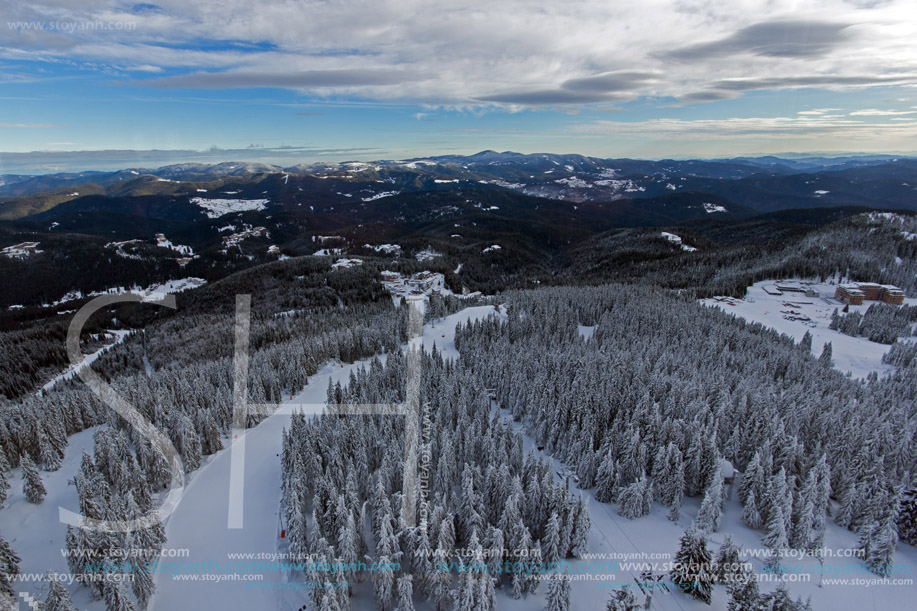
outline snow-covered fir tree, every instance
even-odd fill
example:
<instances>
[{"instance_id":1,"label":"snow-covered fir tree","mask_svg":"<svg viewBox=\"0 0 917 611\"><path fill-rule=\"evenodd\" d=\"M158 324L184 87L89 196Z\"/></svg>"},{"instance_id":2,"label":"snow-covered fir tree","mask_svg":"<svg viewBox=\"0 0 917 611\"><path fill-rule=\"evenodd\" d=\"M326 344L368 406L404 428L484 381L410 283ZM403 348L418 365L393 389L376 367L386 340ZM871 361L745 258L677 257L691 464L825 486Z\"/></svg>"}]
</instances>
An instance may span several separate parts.
<instances>
[{"instance_id":1,"label":"snow-covered fir tree","mask_svg":"<svg viewBox=\"0 0 917 611\"><path fill-rule=\"evenodd\" d=\"M707 544L705 536L693 529L688 529L680 539L680 547L675 557L670 577L674 585L683 592L706 603L710 603L712 592L716 577L713 568L712 556L707 548Z\"/></svg>"},{"instance_id":2,"label":"snow-covered fir tree","mask_svg":"<svg viewBox=\"0 0 917 611\"><path fill-rule=\"evenodd\" d=\"M27 501L31 503L38 504L43 501L47 493L39 473L35 464L29 455L25 453L21 460L21 464L23 475L23 492Z\"/></svg>"},{"instance_id":3,"label":"snow-covered fir tree","mask_svg":"<svg viewBox=\"0 0 917 611\"><path fill-rule=\"evenodd\" d=\"M51 579L48 594L44 602L43 611L78 611L73 602L69 592L59 579Z\"/></svg>"},{"instance_id":4,"label":"snow-covered fir tree","mask_svg":"<svg viewBox=\"0 0 917 611\"><path fill-rule=\"evenodd\" d=\"M571 607L571 584L568 573L559 573L555 572L550 576L546 594L546 598L545 611L570 611Z\"/></svg>"},{"instance_id":5,"label":"snow-covered fir tree","mask_svg":"<svg viewBox=\"0 0 917 611\"><path fill-rule=\"evenodd\" d=\"M4 593L10 596L15 596L15 591L12 584L12 576L17 575L19 571L20 558L12 548L7 540L0 534L0 592Z\"/></svg>"}]
</instances>

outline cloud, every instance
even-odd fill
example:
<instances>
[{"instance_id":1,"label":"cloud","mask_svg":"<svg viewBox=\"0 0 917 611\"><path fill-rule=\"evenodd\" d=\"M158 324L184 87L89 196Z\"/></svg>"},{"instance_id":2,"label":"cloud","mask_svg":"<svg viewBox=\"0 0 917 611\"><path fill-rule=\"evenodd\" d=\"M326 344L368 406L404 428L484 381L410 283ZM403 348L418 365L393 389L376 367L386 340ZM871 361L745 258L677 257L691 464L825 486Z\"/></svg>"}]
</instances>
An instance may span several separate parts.
<instances>
[{"instance_id":1,"label":"cloud","mask_svg":"<svg viewBox=\"0 0 917 611\"><path fill-rule=\"evenodd\" d=\"M564 82L562 86L564 90L583 92L599 93L618 92L628 92L637 90L649 83L656 82L659 75L655 73L632 71L621 71L619 72L610 72L582 78L570 79Z\"/></svg>"},{"instance_id":2,"label":"cloud","mask_svg":"<svg viewBox=\"0 0 917 611\"><path fill-rule=\"evenodd\" d=\"M811 87L846 87L905 84L917 82L917 73L880 76L858 75L820 75L777 77L724 79L713 83L713 87L734 91L741 91Z\"/></svg>"},{"instance_id":3,"label":"cloud","mask_svg":"<svg viewBox=\"0 0 917 611\"><path fill-rule=\"evenodd\" d=\"M543 0L398 0L356 1L297 0L294 11L289 0L260 0L255 11L248 0L157 0L151 4L113 3L109 0L40 0L14 3L3 15L8 21L135 22L135 30L18 30L0 27L0 58L37 65L32 74L54 76L56 66L132 83L164 88L215 89L264 88L318 89L324 95L381 102L432 104L446 108L590 105L640 98L675 98L688 103L727 99L751 90L805 87L875 86L917 82L901 76L915 72L917 29L910 0L897 0L864 7L841 0L743 0L714 4L706 0L653 0L643 3L610 3L606 0L560 3ZM169 71L165 77L151 81L141 73L154 67ZM417 19L419 7L436 19Z\"/></svg>"},{"instance_id":4,"label":"cloud","mask_svg":"<svg viewBox=\"0 0 917 611\"><path fill-rule=\"evenodd\" d=\"M504 92L480 96L476 99L484 102L531 106L552 105L593 104L620 101L637 96L646 85L658 81L657 73L633 71L614 71L578 78L565 80L556 88Z\"/></svg>"},{"instance_id":5,"label":"cloud","mask_svg":"<svg viewBox=\"0 0 917 611\"><path fill-rule=\"evenodd\" d=\"M389 151L372 148L289 147L244 148L201 150L182 149L172 150L62 150L20 152L0 152L0 165L5 173L35 173L85 170L90 169L119 169L127 167L158 167L163 165L188 162L215 163L240 160L288 165L316 158L341 160L360 156L371 155L377 158Z\"/></svg>"},{"instance_id":6,"label":"cloud","mask_svg":"<svg viewBox=\"0 0 917 611\"><path fill-rule=\"evenodd\" d=\"M231 72L197 73L143 81L146 85L163 88L222 89L261 88L273 88L306 89L391 85L422 79L420 75L405 70L316 70L293 72L258 73L252 72Z\"/></svg>"},{"instance_id":7,"label":"cloud","mask_svg":"<svg viewBox=\"0 0 917 611\"><path fill-rule=\"evenodd\" d=\"M678 99L688 103L707 102L717 101L736 98L740 94L730 91L725 91L713 89L694 92L678 96Z\"/></svg>"},{"instance_id":8,"label":"cloud","mask_svg":"<svg viewBox=\"0 0 917 611\"><path fill-rule=\"evenodd\" d=\"M831 112L836 112L842 110L838 108L821 108L819 109L815 109L803 111L800 111L796 114L801 115L811 115L815 116L824 115Z\"/></svg>"},{"instance_id":9,"label":"cloud","mask_svg":"<svg viewBox=\"0 0 917 611\"><path fill-rule=\"evenodd\" d=\"M906 115L917 114L917 110L900 111L892 110L866 109L855 111L849 113L850 116L885 116Z\"/></svg>"},{"instance_id":10,"label":"cloud","mask_svg":"<svg viewBox=\"0 0 917 611\"><path fill-rule=\"evenodd\" d=\"M716 41L681 47L666 53L666 57L682 61L691 61L711 58L715 59L743 53L778 58L811 58L823 56L842 45L847 36L845 32L849 25L828 22L783 20L759 23L741 29L726 37Z\"/></svg>"},{"instance_id":11,"label":"cloud","mask_svg":"<svg viewBox=\"0 0 917 611\"><path fill-rule=\"evenodd\" d=\"M839 141L917 139L917 119L894 124L869 122L835 115L820 116L764 117L694 120L668 119L657 119L635 122L611 121L600 121L574 126L572 130L578 133L649 139L684 140L725 140L747 138L763 140L784 140L826 138Z\"/></svg>"},{"instance_id":12,"label":"cloud","mask_svg":"<svg viewBox=\"0 0 917 611\"><path fill-rule=\"evenodd\" d=\"M510 92L480 96L476 99L483 102L530 106L576 104L591 104L607 102L623 99L622 97L607 93L570 91L562 89L546 89L532 91Z\"/></svg>"}]
</instances>

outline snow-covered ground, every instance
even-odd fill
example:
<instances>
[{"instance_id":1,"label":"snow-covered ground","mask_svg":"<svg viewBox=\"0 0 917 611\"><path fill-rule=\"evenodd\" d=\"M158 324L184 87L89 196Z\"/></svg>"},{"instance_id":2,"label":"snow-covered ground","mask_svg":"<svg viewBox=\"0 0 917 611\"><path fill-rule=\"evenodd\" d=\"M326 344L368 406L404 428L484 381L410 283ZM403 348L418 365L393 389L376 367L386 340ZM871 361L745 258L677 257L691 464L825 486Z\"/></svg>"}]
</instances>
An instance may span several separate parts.
<instances>
[{"instance_id":1,"label":"snow-covered ground","mask_svg":"<svg viewBox=\"0 0 917 611\"><path fill-rule=\"evenodd\" d=\"M157 233L155 237L158 247L170 249L186 256L195 256L192 247L185 245L179 245L173 244L163 233Z\"/></svg>"},{"instance_id":2,"label":"snow-covered ground","mask_svg":"<svg viewBox=\"0 0 917 611\"><path fill-rule=\"evenodd\" d=\"M52 573L68 576L69 570L64 551L66 547L66 525L59 520L59 506L72 511L79 511L79 502L76 490L70 481L78 471L84 451L92 453L94 429L88 429L70 437L61 468L54 472L41 472L42 481L48 493L42 504L36 505L28 502L23 495L21 468L16 468L7 475L11 486L8 498L0 514L0 531L20 557L20 578L13 586L14 590L44 599L48 590L47 574ZM91 601L89 588L67 585L79 610L102 611L106 609L104 601ZM28 609L23 602L19 608Z\"/></svg>"},{"instance_id":3,"label":"snow-covered ground","mask_svg":"<svg viewBox=\"0 0 917 611\"><path fill-rule=\"evenodd\" d=\"M595 326L578 325L578 332L585 341L588 341L593 335L595 330Z\"/></svg>"},{"instance_id":4,"label":"snow-covered ground","mask_svg":"<svg viewBox=\"0 0 917 611\"><path fill-rule=\"evenodd\" d=\"M366 197L360 199L365 202L375 201L381 199L388 197L394 196L400 194L400 191L385 191Z\"/></svg>"},{"instance_id":5,"label":"snow-covered ground","mask_svg":"<svg viewBox=\"0 0 917 611\"><path fill-rule=\"evenodd\" d=\"M334 269L339 269L350 268L362 265L364 260L356 258L342 258L334 262L331 266Z\"/></svg>"},{"instance_id":6,"label":"snow-covered ground","mask_svg":"<svg viewBox=\"0 0 917 611\"><path fill-rule=\"evenodd\" d=\"M722 212L726 212L726 208L720 205L717 205L709 202L705 202L701 205L703 205L705 212L709 214L713 213Z\"/></svg>"},{"instance_id":7,"label":"snow-covered ground","mask_svg":"<svg viewBox=\"0 0 917 611\"><path fill-rule=\"evenodd\" d=\"M227 214L236 212L264 210L269 199L217 199L198 197L192 197L189 202L204 209L206 214L210 218L217 218Z\"/></svg>"},{"instance_id":8,"label":"snow-covered ground","mask_svg":"<svg viewBox=\"0 0 917 611\"><path fill-rule=\"evenodd\" d=\"M680 236L667 232L661 232L661 236L670 242L679 245L681 249L687 252L693 252L697 250L697 248L684 244L682 239Z\"/></svg>"},{"instance_id":9,"label":"snow-covered ground","mask_svg":"<svg viewBox=\"0 0 917 611\"><path fill-rule=\"evenodd\" d=\"M136 293L148 301L156 301L160 300L167 294L177 293L188 290L200 287L207 283L206 279L192 277L167 281L166 283L151 286L145 289L132 289L131 292Z\"/></svg>"},{"instance_id":10,"label":"snow-covered ground","mask_svg":"<svg viewBox=\"0 0 917 611\"><path fill-rule=\"evenodd\" d=\"M162 284L157 284L144 288L134 286L128 290L123 287L115 287L102 291L94 291L84 294L80 291L71 291L55 302L42 304L41 307L53 307L67 302L89 297L130 292L140 295L145 300L160 300L165 294L176 293L202 286L207 283L205 279L193 277L170 280Z\"/></svg>"},{"instance_id":11,"label":"snow-covered ground","mask_svg":"<svg viewBox=\"0 0 917 611\"><path fill-rule=\"evenodd\" d=\"M862 379L874 371L882 374L891 371L892 367L881 362L882 356L889 351L890 346L873 342L863 337L852 337L828 328L835 309L842 310L845 304L834 298L836 285L808 280L787 280L783 281L761 281L748 288L745 299L725 298L704 299L702 303L716 307L752 322L757 322L791 336L798 342L807 331L812 335L812 351L816 356L820 355L826 342L831 342L833 359L836 369ZM777 291L777 284L812 288L819 292L819 297L806 297L805 293L785 292L781 295L770 294ZM874 301L867 301L862 305L850 306L850 312L858 311L864 313ZM917 305L917 299L905 298L905 304Z\"/></svg>"},{"instance_id":12,"label":"snow-covered ground","mask_svg":"<svg viewBox=\"0 0 917 611\"><path fill-rule=\"evenodd\" d=\"M33 254L38 254L43 251L36 249L40 242L24 242L19 244L14 245L3 248L0 253L8 258L23 259Z\"/></svg>"},{"instance_id":13,"label":"snow-covered ground","mask_svg":"<svg viewBox=\"0 0 917 611\"><path fill-rule=\"evenodd\" d=\"M402 246L395 244L384 244L372 245L368 243L364 245L366 248L370 248L377 252L381 252L387 254L400 255L402 251Z\"/></svg>"}]
</instances>

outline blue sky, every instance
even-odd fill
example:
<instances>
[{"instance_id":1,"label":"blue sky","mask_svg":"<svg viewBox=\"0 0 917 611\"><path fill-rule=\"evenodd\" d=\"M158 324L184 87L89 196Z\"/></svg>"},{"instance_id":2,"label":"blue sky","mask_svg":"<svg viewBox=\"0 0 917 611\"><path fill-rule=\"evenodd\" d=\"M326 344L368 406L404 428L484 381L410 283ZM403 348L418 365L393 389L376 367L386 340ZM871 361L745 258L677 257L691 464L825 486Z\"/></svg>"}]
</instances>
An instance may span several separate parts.
<instances>
[{"instance_id":1,"label":"blue sky","mask_svg":"<svg viewBox=\"0 0 917 611\"><path fill-rule=\"evenodd\" d=\"M572 152L605 157L716 157L793 152L841 153L862 152L915 153L917 138L917 28L912 1L853 0L696 2L692 0L648 0L642 3L588 0L566 2L453 0L300 1L162 1L142 4L104 0L42 0L7 4L0 27L0 173L148 166L191 160L261 160L285 164L325 160L402 158L493 149L526 152Z\"/></svg>"}]
</instances>

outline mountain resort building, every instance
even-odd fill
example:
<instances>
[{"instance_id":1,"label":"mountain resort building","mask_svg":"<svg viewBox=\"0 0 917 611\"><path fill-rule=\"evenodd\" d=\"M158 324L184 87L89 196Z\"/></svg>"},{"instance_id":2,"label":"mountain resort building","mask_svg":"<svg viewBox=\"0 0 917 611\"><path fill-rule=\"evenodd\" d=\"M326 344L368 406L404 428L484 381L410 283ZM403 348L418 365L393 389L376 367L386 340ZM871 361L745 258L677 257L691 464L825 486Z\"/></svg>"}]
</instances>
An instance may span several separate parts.
<instances>
[{"instance_id":1,"label":"mountain resort building","mask_svg":"<svg viewBox=\"0 0 917 611\"><path fill-rule=\"evenodd\" d=\"M882 301L886 303L897 305L903 304L905 295L903 291L898 287L893 285L882 285L870 282L864 282L862 283L851 283L839 285L835 292L835 297L839 300L850 305L859 305L866 301Z\"/></svg>"}]
</instances>

